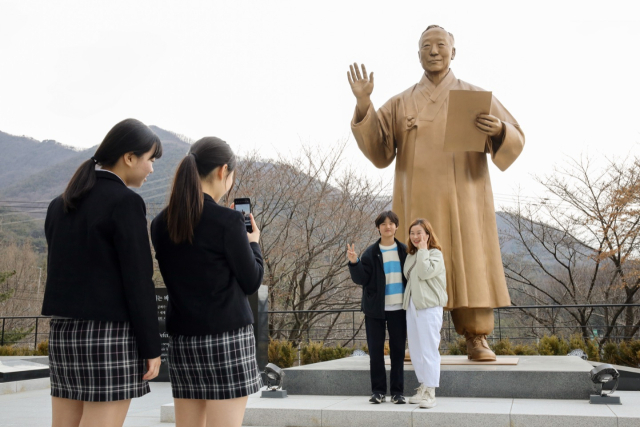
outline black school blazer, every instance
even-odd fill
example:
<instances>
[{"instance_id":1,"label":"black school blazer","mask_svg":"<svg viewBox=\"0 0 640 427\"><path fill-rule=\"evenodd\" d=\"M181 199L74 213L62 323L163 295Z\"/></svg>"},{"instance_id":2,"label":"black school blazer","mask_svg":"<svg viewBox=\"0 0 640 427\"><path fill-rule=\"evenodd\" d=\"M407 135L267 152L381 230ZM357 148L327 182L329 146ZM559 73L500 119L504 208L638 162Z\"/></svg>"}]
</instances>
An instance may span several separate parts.
<instances>
[{"instance_id":1,"label":"black school blazer","mask_svg":"<svg viewBox=\"0 0 640 427\"><path fill-rule=\"evenodd\" d=\"M263 261L259 245L248 241L243 215L239 212L217 204L208 194L204 194L204 204L201 218L194 230L193 243L175 244L170 240L166 222L166 210L162 211L152 222L151 235L160 269L167 288L169 299L167 311L167 331L173 335L212 335L235 330L253 323L253 316L247 297L259 290L263 277Z\"/></svg>"},{"instance_id":2,"label":"black school blazer","mask_svg":"<svg viewBox=\"0 0 640 427\"><path fill-rule=\"evenodd\" d=\"M348 263L349 269L353 282L359 285L363 286L363 292L361 308L365 315L374 318L381 319L385 319L385 295L386 279L380 246L381 238L377 242L367 248L356 263ZM404 272L404 264L407 256L406 245L394 238L396 243L402 270ZM407 282L403 272L402 279L403 285L406 287Z\"/></svg>"},{"instance_id":3,"label":"black school blazer","mask_svg":"<svg viewBox=\"0 0 640 427\"><path fill-rule=\"evenodd\" d=\"M48 248L47 279L42 314L89 320L130 322L135 333L139 356L145 359L157 358L161 353L156 300L153 280L153 264L147 227L146 208L143 198L128 188L118 176L110 172L98 170L96 184L80 202L75 210L64 214L62 196L58 197L50 203L45 222L45 232Z\"/></svg>"}]
</instances>

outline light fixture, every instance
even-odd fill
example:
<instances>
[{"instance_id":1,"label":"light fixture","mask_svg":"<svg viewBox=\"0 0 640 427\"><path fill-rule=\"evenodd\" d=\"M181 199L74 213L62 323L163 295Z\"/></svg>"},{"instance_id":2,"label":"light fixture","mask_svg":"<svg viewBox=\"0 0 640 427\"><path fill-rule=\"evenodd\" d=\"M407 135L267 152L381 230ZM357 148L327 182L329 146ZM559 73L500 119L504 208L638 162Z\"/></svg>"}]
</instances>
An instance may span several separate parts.
<instances>
[{"instance_id":1,"label":"light fixture","mask_svg":"<svg viewBox=\"0 0 640 427\"><path fill-rule=\"evenodd\" d=\"M268 390L262 390L261 397L266 398L284 398L288 396L286 390L282 390L283 381L285 374L284 370L283 370L276 365L268 362L262 374L263 381Z\"/></svg>"},{"instance_id":2,"label":"light fixture","mask_svg":"<svg viewBox=\"0 0 640 427\"><path fill-rule=\"evenodd\" d=\"M595 384L602 384L603 387L601 391L600 395L590 395L590 404L621 404L619 396L610 396L614 393L618 386L618 382L620 374L611 364L601 364L590 371L591 380ZM614 381L611 391L605 394L604 385L610 381Z\"/></svg>"}]
</instances>

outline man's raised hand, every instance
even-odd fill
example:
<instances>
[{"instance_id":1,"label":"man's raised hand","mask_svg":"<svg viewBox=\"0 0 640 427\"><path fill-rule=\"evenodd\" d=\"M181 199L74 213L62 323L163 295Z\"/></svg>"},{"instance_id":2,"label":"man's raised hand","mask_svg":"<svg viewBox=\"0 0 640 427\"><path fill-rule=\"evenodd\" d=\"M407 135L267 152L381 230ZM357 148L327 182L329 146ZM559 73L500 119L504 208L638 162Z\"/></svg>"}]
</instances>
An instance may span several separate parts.
<instances>
[{"instance_id":1,"label":"man's raised hand","mask_svg":"<svg viewBox=\"0 0 640 427\"><path fill-rule=\"evenodd\" d=\"M354 244L351 245L347 244L347 257L350 263L354 264L357 263L358 259L357 254L354 247Z\"/></svg>"},{"instance_id":2,"label":"man's raised hand","mask_svg":"<svg viewBox=\"0 0 640 427\"><path fill-rule=\"evenodd\" d=\"M347 72L348 79L353 93L357 100L364 100L368 101L373 90L374 86L374 77L372 72L368 75L364 64L361 64L362 74L356 62L352 65L350 65L350 71Z\"/></svg>"}]
</instances>

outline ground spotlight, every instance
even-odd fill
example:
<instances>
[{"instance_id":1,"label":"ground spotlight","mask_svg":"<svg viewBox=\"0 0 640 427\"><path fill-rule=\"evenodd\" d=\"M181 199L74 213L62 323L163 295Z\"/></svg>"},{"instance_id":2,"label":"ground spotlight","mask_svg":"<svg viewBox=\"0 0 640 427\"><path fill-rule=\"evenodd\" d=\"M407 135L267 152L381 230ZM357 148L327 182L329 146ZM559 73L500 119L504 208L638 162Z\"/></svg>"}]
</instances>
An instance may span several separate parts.
<instances>
[{"instance_id":1,"label":"ground spotlight","mask_svg":"<svg viewBox=\"0 0 640 427\"><path fill-rule=\"evenodd\" d=\"M274 364L270 363L266 365L266 366L262 375L263 381L268 390L262 390L261 397L268 398L283 398L288 396L286 390L282 390L283 380L286 372Z\"/></svg>"},{"instance_id":2,"label":"ground spotlight","mask_svg":"<svg viewBox=\"0 0 640 427\"><path fill-rule=\"evenodd\" d=\"M611 364L601 364L590 371L591 380L596 384L602 384L602 386L610 381L614 381L611 391L607 393L602 389L600 395L590 395L590 403L595 404L621 404L619 396L610 396L618 388L619 373Z\"/></svg>"}]
</instances>

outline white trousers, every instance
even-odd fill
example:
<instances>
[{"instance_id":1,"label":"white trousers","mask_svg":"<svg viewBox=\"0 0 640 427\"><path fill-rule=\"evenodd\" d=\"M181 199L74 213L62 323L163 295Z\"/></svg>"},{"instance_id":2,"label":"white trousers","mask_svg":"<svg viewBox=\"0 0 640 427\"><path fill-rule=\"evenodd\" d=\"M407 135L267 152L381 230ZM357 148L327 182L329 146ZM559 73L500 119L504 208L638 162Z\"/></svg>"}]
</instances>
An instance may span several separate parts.
<instances>
[{"instance_id":1,"label":"white trousers","mask_svg":"<svg viewBox=\"0 0 640 427\"><path fill-rule=\"evenodd\" d=\"M441 329L443 321L443 307L435 307L419 310L416 309L411 299L406 313L408 342L411 359L418 381L426 387L439 387L441 356L440 358L439 347L441 336Z\"/></svg>"}]
</instances>

